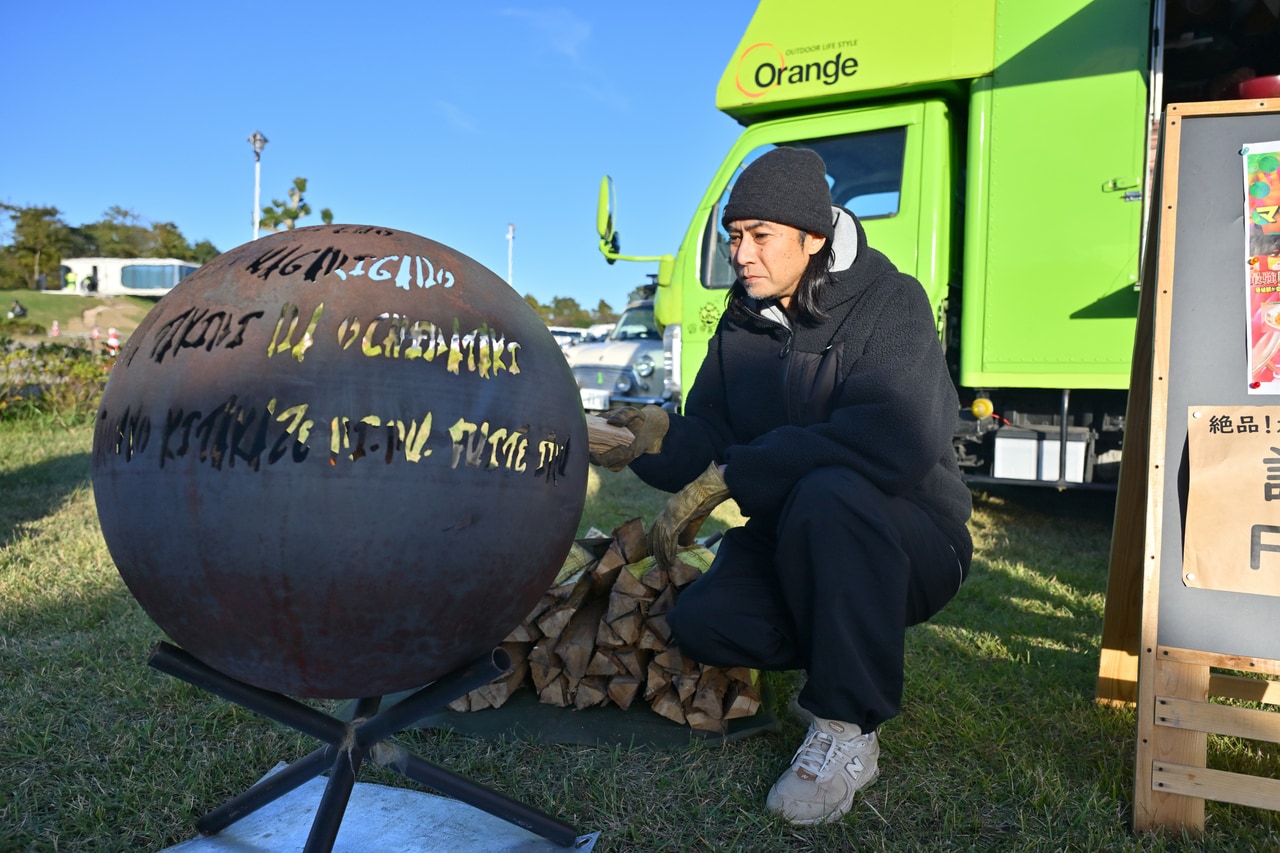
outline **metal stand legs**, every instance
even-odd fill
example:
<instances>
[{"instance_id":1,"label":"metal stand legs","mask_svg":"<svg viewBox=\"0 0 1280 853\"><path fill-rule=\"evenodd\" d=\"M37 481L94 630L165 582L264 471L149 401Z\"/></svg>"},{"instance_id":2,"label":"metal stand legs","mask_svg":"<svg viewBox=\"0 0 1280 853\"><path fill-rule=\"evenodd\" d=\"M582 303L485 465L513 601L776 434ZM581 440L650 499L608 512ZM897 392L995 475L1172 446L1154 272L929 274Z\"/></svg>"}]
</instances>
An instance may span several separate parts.
<instances>
[{"instance_id":1,"label":"metal stand legs","mask_svg":"<svg viewBox=\"0 0 1280 853\"><path fill-rule=\"evenodd\" d=\"M360 765L366 759L451 797L525 829L563 847L572 849L580 842L577 830L546 814L414 756L385 739L509 669L510 660L501 648L443 677L378 714L380 697L360 699L351 723L345 723L289 697L245 684L209 667L178 647L162 642L155 646L148 661L152 667L325 742L324 746L260 782L196 821L200 833L213 835L248 814L290 792L328 769L328 780L303 853L331 853Z\"/></svg>"}]
</instances>

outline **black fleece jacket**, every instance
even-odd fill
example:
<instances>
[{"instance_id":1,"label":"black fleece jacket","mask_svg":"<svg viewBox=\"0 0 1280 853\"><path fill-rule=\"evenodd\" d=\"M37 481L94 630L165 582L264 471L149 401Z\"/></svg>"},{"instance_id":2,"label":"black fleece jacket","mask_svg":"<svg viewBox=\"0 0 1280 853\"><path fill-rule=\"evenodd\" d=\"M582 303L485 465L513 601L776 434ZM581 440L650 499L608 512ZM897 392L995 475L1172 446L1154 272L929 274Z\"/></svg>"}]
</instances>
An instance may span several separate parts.
<instances>
[{"instance_id":1,"label":"black fleece jacket","mask_svg":"<svg viewBox=\"0 0 1280 853\"><path fill-rule=\"evenodd\" d=\"M630 466L647 484L674 493L701 474L712 461L727 464L724 478L744 515L769 517L780 510L800 477L821 466L845 466L861 474L888 495L902 496L922 507L937 523L968 567L972 547L966 524L972 509L971 493L960 477L951 443L960 405L946 366L929 300L918 282L868 245L863 227L849 211L838 207L833 269L817 296L825 319L813 327L787 323L774 303L733 298L718 325L681 416L674 413L660 453L641 456Z\"/></svg>"}]
</instances>

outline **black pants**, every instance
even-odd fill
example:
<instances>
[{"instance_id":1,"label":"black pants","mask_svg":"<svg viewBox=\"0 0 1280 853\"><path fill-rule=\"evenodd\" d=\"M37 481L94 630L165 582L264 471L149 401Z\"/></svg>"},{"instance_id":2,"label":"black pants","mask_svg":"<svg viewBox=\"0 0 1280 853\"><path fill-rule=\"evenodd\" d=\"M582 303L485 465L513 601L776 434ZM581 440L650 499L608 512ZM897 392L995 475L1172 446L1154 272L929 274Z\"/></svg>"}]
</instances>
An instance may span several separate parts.
<instances>
[{"instance_id":1,"label":"black pants","mask_svg":"<svg viewBox=\"0 0 1280 853\"><path fill-rule=\"evenodd\" d=\"M683 591L669 619L676 644L692 658L708 665L780 670L804 669L809 674L798 704L820 717L854 723L867 733L898 713L902 699L905 629L932 616L957 593L967 570L942 532L923 510L907 500L888 496L850 469L833 467L814 470L799 481L777 519L750 518L744 526L727 532L707 573Z\"/></svg>"}]
</instances>

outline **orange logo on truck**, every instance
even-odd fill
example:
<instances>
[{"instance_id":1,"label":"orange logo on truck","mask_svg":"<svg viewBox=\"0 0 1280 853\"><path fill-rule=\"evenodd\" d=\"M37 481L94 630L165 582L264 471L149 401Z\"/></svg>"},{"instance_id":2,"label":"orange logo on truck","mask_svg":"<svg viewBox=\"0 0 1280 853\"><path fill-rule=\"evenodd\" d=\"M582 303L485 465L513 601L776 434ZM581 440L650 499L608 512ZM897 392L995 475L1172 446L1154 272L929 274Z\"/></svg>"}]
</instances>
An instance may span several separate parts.
<instances>
[{"instance_id":1,"label":"orange logo on truck","mask_svg":"<svg viewBox=\"0 0 1280 853\"><path fill-rule=\"evenodd\" d=\"M786 85L820 84L833 87L844 78L851 78L859 71L859 63L855 57L844 53L846 49L856 46L856 41L843 40L782 50L772 43L764 42L752 45L741 53L735 78L737 89L749 98L759 98L770 90ZM790 62L787 56L810 55Z\"/></svg>"},{"instance_id":2,"label":"orange logo on truck","mask_svg":"<svg viewBox=\"0 0 1280 853\"><path fill-rule=\"evenodd\" d=\"M773 44L765 42L753 45L745 50L740 57L736 79L737 89L749 98L760 97L764 92L781 84L781 71L786 68L786 62L782 51ZM747 86L743 80L743 71L754 54L755 61Z\"/></svg>"}]
</instances>

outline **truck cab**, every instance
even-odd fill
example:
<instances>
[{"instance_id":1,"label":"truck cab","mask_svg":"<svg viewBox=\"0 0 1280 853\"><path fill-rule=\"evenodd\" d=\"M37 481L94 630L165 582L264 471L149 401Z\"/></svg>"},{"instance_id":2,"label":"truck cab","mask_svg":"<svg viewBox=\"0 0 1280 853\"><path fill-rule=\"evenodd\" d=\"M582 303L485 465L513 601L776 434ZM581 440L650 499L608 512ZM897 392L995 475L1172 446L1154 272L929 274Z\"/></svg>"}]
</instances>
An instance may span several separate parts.
<instances>
[{"instance_id":1,"label":"truck cab","mask_svg":"<svg viewBox=\"0 0 1280 853\"><path fill-rule=\"evenodd\" d=\"M812 0L801 7L786 0L762 0L718 85L717 106L744 126L742 134L713 173L676 253L660 260L654 311L667 339L669 397L678 402L697 371L734 279L720 214L736 177L747 164L774 146L812 147L826 162L834 201L860 216L871 244L921 283L934 307L939 336L962 402L953 439L958 460L969 481L1009 481L1069 487L1113 487L1118 476L1143 253L1168 55L1185 59L1205 44L1179 2L1178 33L1166 36L1165 3L1146 0L920 0L891 5L855 0ZM1212 75L1243 57L1226 46L1209 62L1170 62L1183 70L1171 90L1212 96ZM598 224L605 256L621 257L606 182Z\"/></svg>"}]
</instances>

